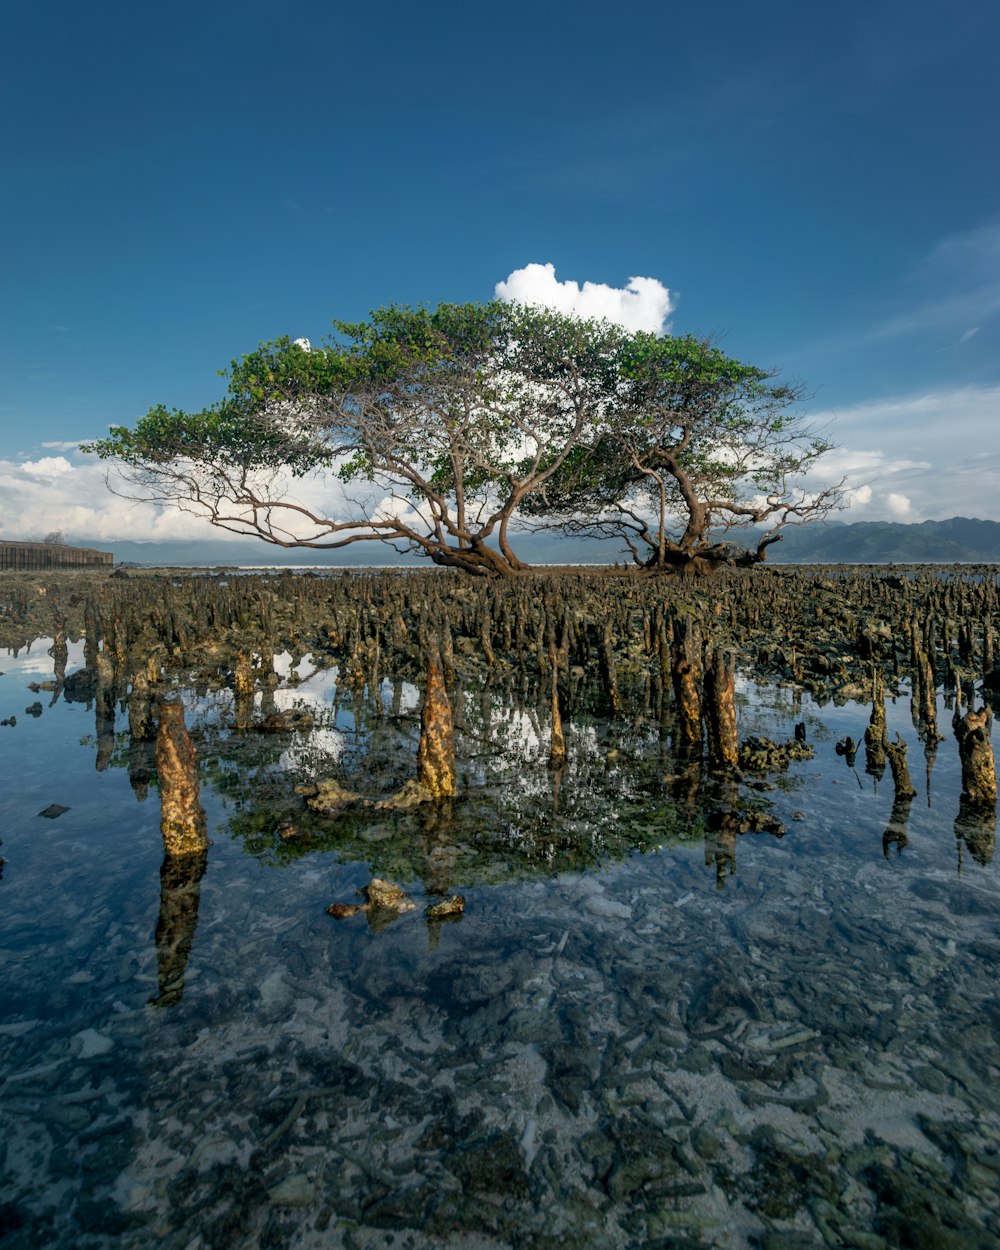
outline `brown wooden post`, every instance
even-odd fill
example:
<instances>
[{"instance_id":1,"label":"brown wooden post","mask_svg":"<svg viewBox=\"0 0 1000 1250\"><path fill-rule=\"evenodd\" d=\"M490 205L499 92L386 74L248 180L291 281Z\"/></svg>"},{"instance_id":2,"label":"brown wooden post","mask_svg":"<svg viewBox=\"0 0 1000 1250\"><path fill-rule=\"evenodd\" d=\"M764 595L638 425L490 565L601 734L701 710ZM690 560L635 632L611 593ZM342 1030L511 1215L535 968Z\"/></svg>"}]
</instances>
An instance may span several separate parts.
<instances>
[{"instance_id":1,"label":"brown wooden post","mask_svg":"<svg viewBox=\"0 0 1000 1250\"><path fill-rule=\"evenodd\" d=\"M739 752L735 699L735 657L719 646L709 649L705 671L704 690L705 698L704 705L705 719L708 732L708 753L710 763L718 767L735 767Z\"/></svg>"},{"instance_id":2,"label":"brown wooden post","mask_svg":"<svg viewBox=\"0 0 1000 1250\"><path fill-rule=\"evenodd\" d=\"M614 639L610 622L605 620L602 634L601 649L602 666L605 680L605 685L611 705L613 715L617 717L622 713L622 704L617 677L617 668L614 652Z\"/></svg>"},{"instance_id":3,"label":"brown wooden post","mask_svg":"<svg viewBox=\"0 0 1000 1250\"><path fill-rule=\"evenodd\" d=\"M969 710L963 717L959 717L957 709L954 721L954 730L958 743L961 762L963 792L972 804L981 808L995 809L997 802L997 788L994 753L990 741L991 714L986 707L976 711Z\"/></svg>"},{"instance_id":4,"label":"brown wooden post","mask_svg":"<svg viewBox=\"0 0 1000 1250\"><path fill-rule=\"evenodd\" d=\"M866 771L878 779L882 777L886 763L886 750L888 742L884 701L884 686L880 671L876 668L873 673L872 687L873 699L869 725L866 729L864 737L866 753Z\"/></svg>"},{"instance_id":5,"label":"brown wooden post","mask_svg":"<svg viewBox=\"0 0 1000 1250\"><path fill-rule=\"evenodd\" d=\"M133 676L128 703L128 715L130 735L134 741L145 741L150 739L150 726L151 722L149 681L144 671L140 671Z\"/></svg>"},{"instance_id":6,"label":"brown wooden post","mask_svg":"<svg viewBox=\"0 0 1000 1250\"><path fill-rule=\"evenodd\" d=\"M439 647L435 643L426 649L427 669L425 692L421 714L421 727L417 753L418 780L434 798L450 798L456 794L454 730L452 712L446 689Z\"/></svg>"},{"instance_id":7,"label":"brown wooden post","mask_svg":"<svg viewBox=\"0 0 1000 1250\"><path fill-rule=\"evenodd\" d=\"M566 758L566 749L559 704L558 678L559 672L559 658L555 647L552 643L549 648L549 655L551 674L551 716L550 767L557 769L564 765Z\"/></svg>"},{"instance_id":8,"label":"brown wooden post","mask_svg":"<svg viewBox=\"0 0 1000 1250\"><path fill-rule=\"evenodd\" d=\"M238 730L245 731L249 729L252 723L255 683L251 653L240 649L237 653L234 671L234 701L235 725Z\"/></svg>"},{"instance_id":9,"label":"brown wooden post","mask_svg":"<svg viewBox=\"0 0 1000 1250\"><path fill-rule=\"evenodd\" d=\"M683 754L700 750L702 741L702 726L700 689L701 675L701 633L697 621L689 617L678 617L674 624L674 638L672 660L672 680L676 710L676 746Z\"/></svg>"},{"instance_id":10,"label":"brown wooden post","mask_svg":"<svg viewBox=\"0 0 1000 1250\"><path fill-rule=\"evenodd\" d=\"M103 650L95 653L95 666L97 678L95 701L95 733L97 741L96 770L100 772L105 770L110 763L114 753L115 704L113 687L114 673L112 662L107 652Z\"/></svg>"},{"instance_id":11,"label":"brown wooden post","mask_svg":"<svg viewBox=\"0 0 1000 1250\"><path fill-rule=\"evenodd\" d=\"M161 833L166 855L188 855L204 852L208 846L205 814L201 805L196 753L184 722L183 705L178 701L167 701L160 704L160 722L156 745L156 764L161 804Z\"/></svg>"}]
</instances>

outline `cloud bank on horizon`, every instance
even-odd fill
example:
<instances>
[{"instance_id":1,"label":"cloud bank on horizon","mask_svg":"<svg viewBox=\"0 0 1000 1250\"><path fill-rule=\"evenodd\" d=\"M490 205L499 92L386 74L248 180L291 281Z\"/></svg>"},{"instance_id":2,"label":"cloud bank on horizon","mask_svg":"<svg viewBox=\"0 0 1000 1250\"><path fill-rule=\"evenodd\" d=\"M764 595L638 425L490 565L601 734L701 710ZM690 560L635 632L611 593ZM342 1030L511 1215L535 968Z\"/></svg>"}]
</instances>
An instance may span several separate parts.
<instances>
[{"instance_id":1,"label":"cloud bank on horizon","mask_svg":"<svg viewBox=\"0 0 1000 1250\"><path fill-rule=\"evenodd\" d=\"M554 263L529 263L495 285L496 298L506 301L550 308L562 313L586 319L610 321L621 325L630 331L644 331L656 334L665 333L668 327L667 319L677 305L670 292L657 278L632 276L624 288L615 288L603 283L585 281L582 286L576 280L557 280Z\"/></svg>"},{"instance_id":2,"label":"cloud bank on horizon","mask_svg":"<svg viewBox=\"0 0 1000 1250\"><path fill-rule=\"evenodd\" d=\"M952 392L893 397L880 402L815 415L820 422L830 417L843 432L843 442L818 463L808 482L819 487L847 478L847 508L839 518L845 521L865 520L914 521L958 515L992 517L1000 493L1000 448L984 449L980 435L984 424L1000 411L1000 387L963 388ZM0 534L12 539L36 539L49 530L62 529L69 541L131 539L139 541L225 541L227 536L197 517L174 508L135 503L110 493L105 483L107 466L66 446L64 454L0 460ZM328 477L296 482L295 493L304 503L346 513L348 506L339 483ZM907 433L903 451L879 419L884 410Z\"/></svg>"}]
</instances>

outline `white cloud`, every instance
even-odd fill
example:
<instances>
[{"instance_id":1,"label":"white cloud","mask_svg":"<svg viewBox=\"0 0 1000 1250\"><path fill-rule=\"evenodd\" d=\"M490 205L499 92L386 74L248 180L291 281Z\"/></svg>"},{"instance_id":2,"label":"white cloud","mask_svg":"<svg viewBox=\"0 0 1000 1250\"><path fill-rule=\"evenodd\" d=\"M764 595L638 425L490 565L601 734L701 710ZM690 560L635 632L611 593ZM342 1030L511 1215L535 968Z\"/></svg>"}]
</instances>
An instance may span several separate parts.
<instances>
[{"instance_id":1,"label":"white cloud","mask_svg":"<svg viewBox=\"0 0 1000 1250\"><path fill-rule=\"evenodd\" d=\"M88 441L85 439L77 440L66 440L46 441L41 443L41 447L45 449L63 452L73 452L77 451L81 442Z\"/></svg>"},{"instance_id":2,"label":"white cloud","mask_svg":"<svg viewBox=\"0 0 1000 1250\"><path fill-rule=\"evenodd\" d=\"M837 447L821 459L807 481L826 484L846 477L850 520L945 518L956 515L1000 519L1000 445L996 432L1000 423L1000 387L966 386L953 389L887 397L841 409L811 413L812 422L825 428Z\"/></svg>"},{"instance_id":3,"label":"white cloud","mask_svg":"<svg viewBox=\"0 0 1000 1250\"><path fill-rule=\"evenodd\" d=\"M667 318L676 306L669 290L657 279L645 277L631 277L624 288L614 288L602 283L585 282L582 286L574 280L558 281L553 263L531 263L509 274L507 279L496 284L495 294L501 300L551 308L566 314L589 319L604 319L621 325L631 331L645 331L658 334L665 332Z\"/></svg>"},{"instance_id":4,"label":"white cloud","mask_svg":"<svg viewBox=\"0 0 1000 1250\"><path fill-rule=\"evenodd\" d=\"M72 464L63 456L44 457L36 461L27 461L20 464L21 471L37 478L49 478L72 472Z\"/></svg>"},{"instance_id":5,"label":"white cloud","mask_svg":"<svg viewBox=\"0 0 1000 1250\"><path fill-rule=\"evenodd\" d=\"M144 542L171 541L238 541L234 536L213 527L203 518L170 505L162 506L125 499L108 488L108 479L114 484L114 470L93 456L81 456L74 464L63 457L47 457L32 461L0 460L0 535L12 540L36 540L48 531L61 530L69 542L128 540ZM345 518L357 510L347 501L341 484L333 474L298 480L282 494L335 518ZM129 489L119 480L118 490Z\"/></svg>"},{"instance_id":6,"label":"white cloud","mask_svg":"<svg viewBox=\"0 0 1000 1250\"><path fill-rule=\"evenodd\" d=\"M892 396L810 414L812 423L822 427L830 422L834 438L847 427L876 433L881 438L887 433L903 435L909 447L941 446L942 450L953 450L958 439L968 439L992 445L996 442L995 432L1000 415L1000 386L968 386Z\"/></svg>"},{"instance_id":7,"label":"white cloud","mask_svg":"<svg viewBox=\"0 0 1000 1250\"><path fill-rule=\"evenodd\" d=\"M900 520L905 519L911 515L912 508L910 499L904 494L896 492L890 492L887 497L887 505L890 512L895 518Z\"/></svg>"}]
</instances>

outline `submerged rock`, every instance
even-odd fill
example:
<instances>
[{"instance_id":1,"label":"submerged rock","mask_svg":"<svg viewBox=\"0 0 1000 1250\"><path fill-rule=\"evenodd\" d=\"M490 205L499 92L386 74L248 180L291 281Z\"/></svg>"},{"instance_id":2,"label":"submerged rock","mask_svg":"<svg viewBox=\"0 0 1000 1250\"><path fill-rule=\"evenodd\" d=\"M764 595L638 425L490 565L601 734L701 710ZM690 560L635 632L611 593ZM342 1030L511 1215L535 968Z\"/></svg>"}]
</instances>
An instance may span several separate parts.
<instances>
[{"instance_id":1,"label":"submerged rock","mask_svg":"<svg viewBox=\"0 0 1000 1250\"><path fill-rule=\"evenodd\" d=\"M307 806L312 810L322 814L333 813L361 801L361 797L343 787L335 779L325 779L314 785L297 788L299 793L303 794Z\"/></svg>"},{"instance_id":2,"label":"submerged rock","mask_svg":"<svg viewBox=\"0 0 1000 1250\"><path fill-rule=\"evenodd\" d=\"M400 911L413 910L414 906L409 900L409 896L397 884L378 878L373 878L369 885L360 892L372 907L389 908Z\"/></svg>"},{"instance_id":3,"label":"submerged rock","mask_svg":"<svg viewBox=\"0 0 1000 1250\"><path fill-rule=\"evenodd\" d=\"M314 718L310 712L300 709L292 709L285 711L276 711L267 714L255 727L259 733L279 733L291 730L303 732L310 730L314 725Z\"/></svg>"},{"instance_id":4,"label":"submerged rock","mask_svg":"<svg viewBox=\"0 0 1000 1250\"><path fill-rule=\"evenodd\" d=\"M464 914L465 900L463 896L457 894L437 904L427 907L427 917L432 920L454 919Z\"/></svg>"},{"instance_id":5,"label":"submerged rock","mask_svg":"<svg viewBox=\"0 0 1000 1250\"><path fill-rule=\"evenodd\" d=\"M813 747L805 742L790 738L783 744L778 744L764 736L751 735L740 745L739 762L740 768L751 772L763 772L786 769L791 762L812 759L814 755Z\"/></svg>"},{"instance_id":6,"label":"submerged rock","mask_svg":"<svg viewBox=\"0 0 1000 1250\"><path fill-rule=\"evenodd\" d=\"M327 908L327 913L337 919L345 919L361 913L367 914L370 926L377 929L383 927L401 914L415 910L415 904L410 900L410 896L394 883L378 878L373 878L369 885L356 892L367 900L362 904L352 904L334 903Z\"/></svg>"},{"instance_id":7,"label":"submerged rock","mask_svg":"<svg viewBox=\"0 0 1000 1250\"><path fill-rule=\"evenodd\" d=\"M435 796L422 782L411 779L404 784L396 794L375 802L373 806L375 810L386 811L403 811L430 802L434 801Z\"/></svg>"}]
</instances>

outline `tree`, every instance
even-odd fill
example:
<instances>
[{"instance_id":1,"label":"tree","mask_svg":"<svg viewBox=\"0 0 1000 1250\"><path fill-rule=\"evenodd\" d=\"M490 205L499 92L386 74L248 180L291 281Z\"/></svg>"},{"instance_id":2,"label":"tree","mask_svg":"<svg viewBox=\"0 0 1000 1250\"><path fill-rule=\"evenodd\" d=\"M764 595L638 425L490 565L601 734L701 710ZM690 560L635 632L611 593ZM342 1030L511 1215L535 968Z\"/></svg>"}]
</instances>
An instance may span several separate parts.
<instances>
[{"instance_id":1,"label":"tree","mask_svg":"<svg viewBox=\"0 0 1000 1250\"><path fill-rule=\"evenodd\" d=\"M623 342L618 361L620 380L616 407L600 425L592 447L577 446L525 505L536 526L584 536L621 539L636 564L651 569L704 572L722 563L751 564L761 562L786 525L822 517L840 504L842 483L812 493L805 488L803 476L831 445L792 408L801 397L801 388L775 382L775 374L726 357L713 343L691 337L664 338L637 333ZM727 530L765 524L754 551L739 551L716 537Z\"/></svg>"},{"instance_id":2,"label":"tree","mask_svg":"<svg viewBox=\"0 0 1000 1250\"><path fill-rule=\"evenodd\" d=\"M116 463L132 498L176 505L236 534L250 534L281 547L341 548L373 539L476 574L515 574L527 568L512 548L512 530L520 516L535 526L624 539L638 562L664 570L729 558L729 549L707 538L712 526L775 519L776 526L821 513L834 504L834 491L811 498L789 486L827 447L787 411L798 394L697 340L655 337L546 310L496 302L422 309L387 308L360 323L334 322L336 334L321 348L280 338L231 363L226 394L218 404L195 414L156 406L132 428L113 427L108 437L83 448ZM294 483L334 474L350 493L329 511L303 500Z\"/></svg>"},{"instance_id":3,"label":"tree","mask_svg":"<svg viewBox=\"0 0 1000 1250\"><path fill-rule=\"evenodd\" d=\"M575 319L550 311L495 302L424 309L388 308L357 324L334 322L337 336L320 349L281 338L231 364L225 399L198 414L155 407L131 429L120 426L85 449L115 462L137 499L175 504L230 532L252 534L281 547L340 548L373 538L470 572L510 574L526 568L511 546L511 523L524 499L559 469L573 449L590 444L597 425L615 406L616 358L628 336L619 327ZM295 497L293 481L331 470L354 491L350 518L337 519Z\"/></svg>"}]
</instances>

